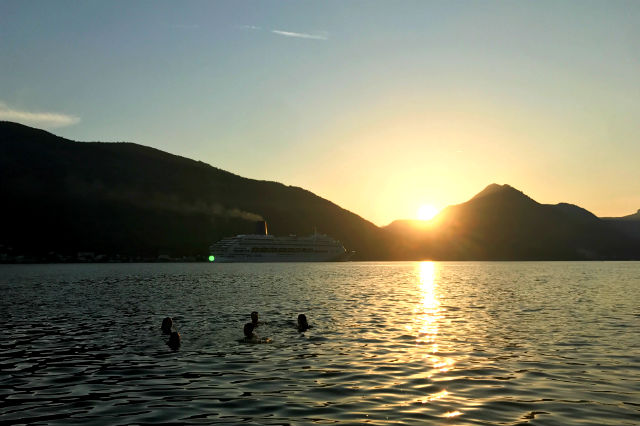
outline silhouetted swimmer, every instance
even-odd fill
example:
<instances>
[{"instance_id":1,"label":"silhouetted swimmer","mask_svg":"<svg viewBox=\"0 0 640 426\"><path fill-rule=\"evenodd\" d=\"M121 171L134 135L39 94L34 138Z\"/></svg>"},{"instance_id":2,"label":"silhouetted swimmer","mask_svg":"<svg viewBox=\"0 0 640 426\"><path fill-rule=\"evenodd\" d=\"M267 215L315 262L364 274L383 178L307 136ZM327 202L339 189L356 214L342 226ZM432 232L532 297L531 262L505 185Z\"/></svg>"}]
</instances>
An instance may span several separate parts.
<instances>
[{"instance_id":1,"label":"silhouetted swimmer","mask_svg":"<svg viewBox=\"0 0 640 426\"><path fill-rule=\"evenodd\" d=\"M180 347L181 341L181 337L178 331L172 331L170 335L169 339L167 343L171 349L176 350Z\"/></svg>"},{"instance_id":2,"label":"silhouetted swimmer","mask_svg":"<svg viewBox=\"0 0 640 426\"><path fill-rule=\"evenodd\" d=\"M259 322L258 312L257 311L253 311L252 313L251 311L251 318L254 328L261 324L261 322Z\"/></svg>"},{"instance_id":3,"label":"silhouetted swimmer","mask_svg":"<svg viewBox=\"0 0 640 426\"><path fill-rule=\"evenodd\" d=\"M303 332L307 330L312 327L308 324L308 322L305 314L299 314L298 317L297 322L298 320L298 326L297 324L298 331Z\"/></svg>"},{"instance_id":4,"label":"silhouetted swimmer","mask_svg":"<svg viewBox=\"0 0 640 426\"><path fill-rule=\"evenodd\" d=\"M264 338L260 339L254 332L255 327L253 323L246 323L243 330L245 337L240 341L246 343L270 343L272 339Z\"/></svg>"},{"instance_id":5,"label":"silhouetted swimmer","mask_svg":"<svg viewBox=\"0 0 640 426\"><path fill-rule=\"evenodd\" d=\"M246 323L243 330L244 332L245 337L244 341L257 341L257 335L253 332L255 327L253 323Z\"/></svg>"},{"instance_id":6,"label":"silhouetted swimmer","mask_svg":"<svg viewBox=\"0 0 640 426\"><path fill-rule=\"evenodd\" d=\"M173 321L171 317L167 317L163 319L161 328L163 332L163 334L171 334L171 332L173 325Z\"/></svg>"}]
</instances>

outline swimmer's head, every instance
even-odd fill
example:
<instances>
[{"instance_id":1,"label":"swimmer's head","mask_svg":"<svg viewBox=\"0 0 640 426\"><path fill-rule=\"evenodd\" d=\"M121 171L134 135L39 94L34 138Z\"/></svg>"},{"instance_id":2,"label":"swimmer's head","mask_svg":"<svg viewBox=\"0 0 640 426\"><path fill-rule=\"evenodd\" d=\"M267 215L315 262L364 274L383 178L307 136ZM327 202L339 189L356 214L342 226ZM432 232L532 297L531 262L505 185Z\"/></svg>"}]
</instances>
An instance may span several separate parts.
<instances>
[{"instance_id":1,"label":"swimmer's head","mask_svg":"<svg viewBox=\"0 0 640 426\"><path fill-rule=\"evenodd\" d=\"M299 314L298 317L298 328L302 330L303 329L305 330L309 328L309 327L306 316L305 314Z\"/></svg>"},{"instance_id":2,"label":"swimmer's head","mask_svg":"<svg viewBox=\"0 0 640 426\"><path fill-rule=\"evenodd\" d=\"M175 350L179 348L180 347L181 339L180 333L176 331L172 331L169 338L168 344L171 348Z\"/></svg>"},{"instance_id":3,"label":"swimmer's head","mask_svg":"<svg viewBox=\"0 0 640 426\"><path fill-rule=\"evenodd\" d=\"M258 323L258 313L257 311L253 311L252 313L251 311L251 318L252 322L254 325Z\"/></svg>"},{"instance_id":4,"label":"swimmer's head","mask_svg":"<svg viewBox=\"0 0 640 426\"><path fill-rule=\"evenodd\" d=\"M162 323L161 328L164 334L170 334L173 324L172 318L171 317L167 317L163 319Z\"/></svg>"},{"instance_id":5,"label":"swimmer's head","mask_svg":"<svg viewBox=\"0 0 640 426\"><path fill-rule=\"evenodd\" d=\"M254 324L252 323L246 323L244 326L244 333L245 337L249 338L253 337Z\"/></svg>"}]
</instances>

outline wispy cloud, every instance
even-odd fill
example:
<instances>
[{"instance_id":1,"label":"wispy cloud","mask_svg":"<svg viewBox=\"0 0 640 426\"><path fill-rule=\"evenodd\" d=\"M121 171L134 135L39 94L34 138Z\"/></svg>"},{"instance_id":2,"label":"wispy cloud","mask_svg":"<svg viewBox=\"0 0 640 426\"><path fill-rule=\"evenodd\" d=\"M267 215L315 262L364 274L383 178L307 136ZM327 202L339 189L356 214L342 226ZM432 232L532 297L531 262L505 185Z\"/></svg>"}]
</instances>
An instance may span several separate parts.
<instances>
[{"instance_id":1,"label":"wispy cloud","mask_svg":"<svg viewBox=\"0 0 640 426\"><path fill-rule=\"evenodd\" d=\"M316 40L320 40L324 41L328 40L328 33L324 32L306 33L288 31L277 29L270 29L266 28L264 30L277 35L287 37L307 39ZM262 27L253 25L243 25L236 27L242 30L253 31L263 31Z\"/></svg>"},{"instance_id":2,"label":"wispy cloud","mask_svg":"<svg viewBox=\"0 0 640 426\"><path fill-rule=\"evenodd\" d=\"M271 30L271 33L287 37L302 38L306 39L321 40L328 40L328 35L325 33L318 33L314 34L310 33L302 33L273 29L275 30Z\"/></svg>"},{"instance_id":3,"label":"wispy cloud","mask_svg":"<svg viewBox=\"0 0 640 426\"><path fill-rule=\"evenodd\" d=\"M75 116L65 114L50 112L34 112L21 110L9 107L6 103L0 101L0 120L12 121L24 124L52 128L56 128L68 126L76 124L80 122L80 118Z\"/></svg>"}]
</instances>

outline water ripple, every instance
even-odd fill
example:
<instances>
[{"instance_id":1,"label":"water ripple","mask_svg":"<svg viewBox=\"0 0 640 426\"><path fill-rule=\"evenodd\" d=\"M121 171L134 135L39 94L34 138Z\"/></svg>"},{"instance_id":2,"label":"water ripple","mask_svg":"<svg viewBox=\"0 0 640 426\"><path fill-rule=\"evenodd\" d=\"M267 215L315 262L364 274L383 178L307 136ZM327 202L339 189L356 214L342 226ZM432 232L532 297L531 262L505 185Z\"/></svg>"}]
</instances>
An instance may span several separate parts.
<instances>
[{"instance_id":1,"label":"water ripple","mask_svg":"<svg viewBox=\"0 0 640 426\"><path fill-rule=\"evenodd\" d=\"M4 424L290 424L358 424L555 425L588 424L632 425L640 418L640 370L639 263L563 263L555 262L495 263L424 263L399 263L216 265L197 264L0 266L4 338L0 343L0 421ZM264 324L257 328L258 335L272 339L268 344L241 344L242 328L252 310L259 311ZM171 351L159 329L163 316L171 315L183 338L179 351ZM304 311L314 327L303 334L295 330L295 317Z\"/></svg>"}]
</instances>

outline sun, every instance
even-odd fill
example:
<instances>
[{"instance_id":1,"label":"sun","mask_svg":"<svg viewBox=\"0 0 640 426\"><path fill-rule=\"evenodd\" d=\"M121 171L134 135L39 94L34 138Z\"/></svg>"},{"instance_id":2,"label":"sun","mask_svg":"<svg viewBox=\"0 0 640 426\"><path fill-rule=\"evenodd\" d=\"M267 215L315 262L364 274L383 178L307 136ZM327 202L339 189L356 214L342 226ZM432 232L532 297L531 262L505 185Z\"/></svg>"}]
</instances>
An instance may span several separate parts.
<instances>
[{"instance_id":1,"label":"sun","mask_svg":"<svg viewBox=\"0 0 640 426\"><path fill-rule=\"evenodd\" d=\"M438 214L438 210L432 205L421 205L418 210L417 215L418 219L421 220L427 221L432 219L433 218Z\"/></svg>"}]
</instances>

